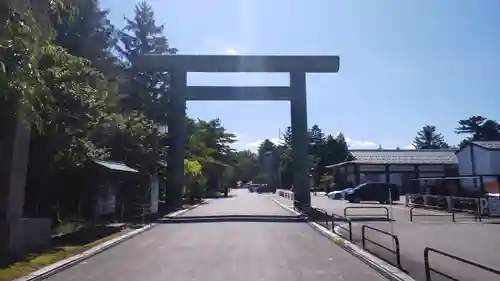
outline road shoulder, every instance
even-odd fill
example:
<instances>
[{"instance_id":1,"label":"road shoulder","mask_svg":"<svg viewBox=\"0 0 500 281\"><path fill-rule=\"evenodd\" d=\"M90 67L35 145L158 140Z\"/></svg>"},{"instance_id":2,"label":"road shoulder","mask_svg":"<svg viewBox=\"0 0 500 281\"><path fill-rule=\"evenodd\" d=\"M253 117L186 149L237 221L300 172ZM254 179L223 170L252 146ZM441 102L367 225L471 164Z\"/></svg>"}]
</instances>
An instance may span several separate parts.
<instances>
[{"instance_id":1,"label":"road shoulder","mask_svg":"<svg viewBox=\"0 0 500 281\"><path fill-rule=\"evenodd\" d=\"M328 229L312 221L307 221L308 224L336 244L374 269L388 279L396 281L416 281L414 279L401 270L382 260L373 255L351 242L334 233ZM302 214L298 212L292 207L271 197L268 198L281 207L295 214L299 215Z\"/></svg>"},{"instance_id":2,"label":"road shoulder","mask_svg":"<svg viewBox=\"0 0 500 281\"><path fill-rule=\"evenodd\" d=\"M101 243L79 254L77 254L37 270L27 275L13 280L14 281L34 281L43 280L57 273L73 266L87 259L122 243L147 231L158 225L157 223L151 223L142 227ZM178 216L203 204L202 202L174 212L166 215L165 218Z\"/></svg>"}]
</instances>

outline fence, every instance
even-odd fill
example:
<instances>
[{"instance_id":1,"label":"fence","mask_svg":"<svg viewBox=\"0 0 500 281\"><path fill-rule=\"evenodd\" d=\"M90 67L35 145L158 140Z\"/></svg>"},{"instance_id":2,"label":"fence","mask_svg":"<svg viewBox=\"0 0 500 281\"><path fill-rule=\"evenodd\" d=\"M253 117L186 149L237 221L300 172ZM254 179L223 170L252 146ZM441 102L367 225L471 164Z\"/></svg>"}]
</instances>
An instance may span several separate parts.
<instances>
[{"instance_id":1,"label":"fence","mask_svg":"<svg viewBox=\"0 0 500 281\"><path fill-rule=\"evenodd\" d=\"M396 257L396 266L402 269L400 253L400 246L398 237L392 234L387 232L370 226L364 225L362 227L362 246L365 250L366 248L366 242L369 242L389 252L394 254ZM383 245L366 237L366 229L367 229L386 235L391 237L394 242L395 249L390 248Z\"/></svg>"},{"instance_id":2,"label":"fence","mask_svg":"<svg viewBox=\"0 0 500 281\"><path fill-rule=\"evenodd\" d=\"M331 228L332 232L333 232L342 237L349 240L349 241L353 241L352 222L351 220L345 217L340 216L333 213L331 215L326 211L321 209L315 208L311 208L311 212L309 214L312 219L316 222L320 223L324 223L326 227ZM341 233L337 233L336 230L337 227L347 232L348 237L344 237ZM347 223L347 226L344 224Z\"/></svg>"},{"instance_id":3,"label":"fence","mask_svg":"<svg viewBox=\"0 0 500 281\"><path fill-rule=\"evenodd\" d=\"M279 192L278 190L278 195L287 199L294 201L294 193L292 192L280 190Z\"/></svg>"},{"instance_id":4,"label":"fence","mask_svg":"<svg viewBox=\"0 0 500 281\"><path fill-rule=\"evenodd\" d=\"M348 217L347 210L354 209L380 209L385 210L385 215L383 216L385 220L390 220L390 216L388 208L383 206L350 206L344 208L344 217L346 218ZM374 218L382 216L379 214L370 214L362 213L364 214L359 214L349 215L349 217L367 217Z\"/></svg>"},{"instance_id":5,"label":"fence","mask_svg":"<svg viewBox=\"0 0 500 281\"><path fill-rule=\"evenodd\" d=\"M343 237L344 238L350 240L348 241L353 241L352 221L350 219L333 214L332 215L332 231L336 233L338 235ZM336 230L337 227L347 232L348 233L348 237L344 237L341 233L337 233ZM347 228L344 224L338 223L336 221L340 221L344 223L347 223Z\"/></svg>"},{"instance_id":6,"label":"fence","mask_svg":"<svg viewBox=\"0 0 500 281\"><path fill-rule=\"evenodd\" d=\"M494 274L499 276L500 281L500 270L489 267L454 255L428 247L426 247L424 251L424 261L426 281L431 281L431 272L435 273L439 275L455 281L459 281L459 279L453 277L446 273L442 272L430 267L429 252L432 252L446 257L475 267Z\"/></svg>"},{"instance_id":7,"label":"fence","mask_svg":"<svg viewBox=\"0 0 500 281\"><path fill-rule=\"evenodd\" d=\"M410 222L413 222L413 218L416 217L451 217L452 222L456 222L455 212L453 211L450 213L437 213L433 214L427 213L414 214L414 210L417 209L421 209L417 207L411 207L409 210Z\"/></svg>"}]
</instances>

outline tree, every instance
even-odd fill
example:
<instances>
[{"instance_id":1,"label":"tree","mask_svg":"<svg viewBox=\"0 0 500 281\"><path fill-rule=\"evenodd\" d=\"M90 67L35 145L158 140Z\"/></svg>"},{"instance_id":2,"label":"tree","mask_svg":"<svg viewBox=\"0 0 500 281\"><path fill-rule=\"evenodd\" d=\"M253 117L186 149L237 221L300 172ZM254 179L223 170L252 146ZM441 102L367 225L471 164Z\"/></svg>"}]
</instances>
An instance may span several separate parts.
<instances>
[{"instance_id":1,"label":"tree","mask_svg":"<svg viewBox=\"0 0 500 281\"><path fill-rule=\"evenodd\" d=\"M111 52L116 43L115 28L107 18L109 11L99 9L99 0L90 0L80 2L73 6L65 7L65 9L58 14L52 14L52 24L55 29L54 43L66 49L72 55L85 58L89 60L93 63L94 67L103 72L108 74L115 69L116 58Z\"/></svg>"},{"instance_id":2,"label":"tree","mask_svg":"<svg viewBox=\"0 0 500 281\"><path fill-rule=\"evenodd\" d=\"M271 140L267 139L265 139L259 146L257 152L258 150L258 158L260 163L262 164L268 152L270 153L274 153L276 146Z\"/></svg>"},{"instance_id":3,"label":"tree","mask_svg":"<svg viewBox=\"0 0 500 281\"><path fill-rule=\"evenodd\" d=\"M163 34L164 25L156 25L154 18L154 12L151 6L144 1L135 6L135 16L133 20L125 18L127 23L123 30L119 32L118 36L122 46L117 45L118 52L126 59L127 63L125 67L126 77L126 83L121 87L124 94L123 106L127 110L132 110L137 109L144 113L150 119L161 124L165 124L168 104L169 75L165 72L143 72L135 67L135 62L140 56L148 54L175 54L178 50L170 47L168 40Z\"/></svg>"},{"instance_id":4,"label":"tree","mask_svg":"<svg viewBox=\"0 0 500 281\"><path fill-rule=\"evenodd\" d=\"M288 126L285 132L280 137L282 140L284 146L288 148L291 148L292 146L292 130L291 126Z\"/></svg>"},{"instance_id":5,"label":"tree","mask_svg":"<svg viewBox=\"0 0 500 281\"><path fill-rule=\"evenodd\" d=\"M234 153L234 179L245 182L249 182L251 181L256 182L264 178L262 174L262 170L257 156L256 154L248 150L239 151Z\"/></svg>"},{"instance_id":6,"label":"tree","mask_svg":"<svg viewBox=\"0 0 500 281\"><path fill-rule=\"evenodd\" d=\"M319 145L324 143L325 139L325 135L318 125L313 125L311 129L309 131L309 140L311 144Z\"/></svg>"},{"instance_id":7,"label":"tree","mask_svg":"<svg viewBox=\"0 0 500 281\"><path fill-rule=\"evenodd\" d=\"M325 182L323 178L324 176L328 176L329 170L325 168L328 166L347 161L349 156L348 147L344 137L341 132L336 138L330 135L327 136L323 151L317 164L316 168L319 179L318 186L321 181ZM340 179L333 177L337 181Z\"/></svg>"},{"instance_id":8,"label":"tree","mask_svg":"<svg viewBox=\"0 0 500 281\"><path fill-rule=\"evenodd\" d=\"M107 148L99 146L95 139L98 134L98 127L108 122L107 114L111 113L109 104L112 93L108 91L104 77L92 67L90 61L68 54L63 48L49 45L41 48L41 53L39 69L44 86L43 93L34 103L34 109L40 117L40 123L37 130L33 130L31 141L28 174L28 182L26 190L29 205L30 199L34 199L39 208L48 212L55 202L62 198L66 198L65 204L74 204L78 197L84 190L90 191L86 185L90 183L85 178L85 166L94 159L102 159L108 155ZM71 189L63 188L69 185L73 187Z\"/></svg>"},{"instance_id":9,"label":"tree","mask_svg":"<svg viewBox=\"0 0 500 281\"><path fill-rule=\"evenodd\" d=\"M461 120L458 121L459 125L455 130L455 133L460 134L466 134L470 136L467 140L477 141L479 140L488 141L493 141L500 140L500 125L495 121L482 116L472 116L467 119Z\"/></svg>"},{"instance_id":10,"label":"tree","mask_svg":"<svg viewBox=\"0 0 500 281\"><path fill-rule=\"evenodd\" d=\"M414 140L413 145L416 149L442 149L449 148L449 146L444 139L442 134L436 132L436 127L432 125L425 125L417 134Z\"/></svg>"},{"instance_id":11,"label":"tree","mask_svg":"<svg viewBox=\"0 0 500 281\"><path fill-rule=\"evenodd\" d=\"M310 165L313 170L312 176L313 176L313 186L319 186L320 179L323 172L321 171L323 170L320 163L319 163L321 156L324 152L325 138L324 134L318 125L313 125L309 132L309 137L310 147L309 151L310 155Z\"/></svg>"},{"instance_id":12,"label":"tree","mask_svg":"<svg viewBox=\"0 0 500 281\"><path fill-rule=\"evenodd\" d=\"M223 184L230 184L234 176L234 150L229 146L237 140L234 134L228 133L221 123L219 119L215 119L208 121L198 120L196 121L187 119L188 145L188 152L186 156L188 159L197 160L202 166L203 173L206 177L207 187L208 191L215 191Z\"/></svg>"}]
</instances>

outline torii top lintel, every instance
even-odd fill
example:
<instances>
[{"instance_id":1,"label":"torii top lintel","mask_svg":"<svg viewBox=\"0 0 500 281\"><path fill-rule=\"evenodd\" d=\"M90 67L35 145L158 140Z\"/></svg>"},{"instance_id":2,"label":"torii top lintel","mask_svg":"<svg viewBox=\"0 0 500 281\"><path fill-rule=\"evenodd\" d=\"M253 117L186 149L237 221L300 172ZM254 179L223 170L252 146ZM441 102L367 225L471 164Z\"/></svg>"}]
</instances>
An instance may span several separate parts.
<instances>
[{"instance_id":1,"label":"torii top lintel","mask_svg":"<svg viewBox=\"0 0 500 281\"><path fill-rule=\"evenodd\" d=\"M315 73L335 73L339 71L339 56L274 56L240 55L183 55L179 54L165 55L158 55L152 54L141 56L136 62L139 69L153 71L174 71L197 72L292 72Z\"/></svg>"}]
</instances>

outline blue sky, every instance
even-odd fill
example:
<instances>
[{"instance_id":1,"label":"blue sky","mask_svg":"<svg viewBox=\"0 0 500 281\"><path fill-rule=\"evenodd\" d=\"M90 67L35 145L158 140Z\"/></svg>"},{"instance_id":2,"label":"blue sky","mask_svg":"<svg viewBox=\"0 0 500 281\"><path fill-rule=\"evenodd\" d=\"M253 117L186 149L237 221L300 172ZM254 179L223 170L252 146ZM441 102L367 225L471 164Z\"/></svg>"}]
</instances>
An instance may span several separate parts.
<instances>
[{"instance_id":1,"label":"blue sky","mask_svg":"<svg viewBox=\"0 0 500 281\"><path fill-rule=\"evenodd\" d=\"M172 46L187 54L339 55L341 60L339 74L309 74L307 78L308 125L318 124L326 134L344 133L352 148L376 148L380 143L384 148L405 147L410 145L417 131L425 124L436 125L451 145L457 143L463 138L453 133L457 120L480 114L500 122L500 0L404 0L210 0L149 0L155 10L157 22L166 26L164 31ZM219 117L228 130L237 134L240 141L234 146L239 149L255 149L259 141L266 138L273 139L290 124L288 102L229 102L188 102L188 116L206 119ZM188 85L289 85L288 76L284 74L196 74L188 75ZM101 0L101 6L110 9L110 18L115 25L123 27L123 16L133 17L133 8L137 0Z\"/></svg>"}]
</instances>

